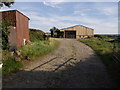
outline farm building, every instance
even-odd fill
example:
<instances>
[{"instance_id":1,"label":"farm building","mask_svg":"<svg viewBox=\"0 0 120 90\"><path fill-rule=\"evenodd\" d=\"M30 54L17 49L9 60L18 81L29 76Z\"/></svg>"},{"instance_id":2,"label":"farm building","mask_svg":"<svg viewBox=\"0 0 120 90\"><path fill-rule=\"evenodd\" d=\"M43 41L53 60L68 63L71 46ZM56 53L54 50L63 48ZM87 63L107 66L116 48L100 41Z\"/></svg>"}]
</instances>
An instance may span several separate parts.
<instances>
[{"instance_id":1,"label":"farm building","mask_svg":"<svg viewBox=\"0 0 120 90\"><path fill-rule=\"evenodd\" d=\"M78 25L74 26L62 29L54 31L55 32L51 31L51 35L54 37L54 36L60 38L83 38L90 37L94 36L94 30L91 28L86 27L81 25Z\"/></svg>"},{"instance_id":2,"label":"farm building","mask_svg":"<svg viewBox=\"0 0 120 90\"><path fill-rule=\"evenodd\" d=\"M2 21L3 22L7 22L5 21L10 22L12 22L12 25L8 28L10 28L9 31L10 29L10 33L8 38L10 39L8 40L10 45L10 49L15 49L23 45L25 45L26 42L29 42L29 27L28 29L29 25L28 24L30 19L26 16L17 10L10 10L8 11L4 11L0 12L0 18Z\"/></svg>"}]
</instances>

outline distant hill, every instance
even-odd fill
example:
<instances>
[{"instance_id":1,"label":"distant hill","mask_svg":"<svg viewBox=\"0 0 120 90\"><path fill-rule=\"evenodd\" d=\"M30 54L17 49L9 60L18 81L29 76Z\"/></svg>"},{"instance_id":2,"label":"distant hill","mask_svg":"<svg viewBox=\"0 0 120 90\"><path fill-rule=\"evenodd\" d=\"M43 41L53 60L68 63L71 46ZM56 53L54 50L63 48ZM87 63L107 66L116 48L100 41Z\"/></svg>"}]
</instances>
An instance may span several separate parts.
<instances>
[{"instance_id":1,"label":"distant hill","mask_svg":"<svg viewBox=\"0 0 120 90\"><path fill-rule=\"evenodd\" d=\"M105 36L112 37L120 37L120 34L94 34L97 35Z\"/></svg>"}]
</instances>

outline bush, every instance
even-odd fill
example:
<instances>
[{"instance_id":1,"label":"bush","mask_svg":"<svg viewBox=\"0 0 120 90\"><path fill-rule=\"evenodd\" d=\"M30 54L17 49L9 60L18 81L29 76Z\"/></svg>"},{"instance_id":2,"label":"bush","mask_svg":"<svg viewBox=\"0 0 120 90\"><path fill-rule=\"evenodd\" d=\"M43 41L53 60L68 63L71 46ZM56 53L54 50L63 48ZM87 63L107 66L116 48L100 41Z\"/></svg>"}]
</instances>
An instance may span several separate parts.
<instances>
[{"instance_id":1,"label":"bush","mask_svg":"<svg viewBox=\"0 0 120 90\"><path fill-rule=\"evenodd\" d=\"M10 32L9 30L10 28L9 27L14 25L15 20L14 22L14 20L9 21L11 20L7 21L0 21L0 29L3 31L1 33L3 34L1 35L0 36L2 36L2 49L4 50L8 50L10 46L9 45L8 37Z\"/></svg>"},{"instance_id":2,"label":"bush","mask_svg":"<svg viewBox=\"0 0 120 90\"><path fill-rule=\"evenodd\" d=\"M2 69L2 74L4 75L8 75L12 72L14 72L18 70L20 70L18 69L22 67L22 62L20 61L15 61L13 56L11 56L9 51L3 51L2 53L3 55L2 60L3 64Z\"/></svg>"},{"instance_id":3,"label":"bush","mask_svg":"<svg viewBox=\"0 0 120 90\"><path fill-rule=\"evenodd\" d=\"M44 32L43 31L34 29L28 29L30 30L29 34L30 32L30 41L34 42L35 41L40 40L44 40L44 36L43 38Z\"/></svg>"},{"instance_id":4,"label":"bush","mask_svg":"<svg viewBox=\"0 0 120 90\"><path fill-rule=\"evenodd\" d=\"M95 35L93 36L101 39L108 39L108 36L102 35Z\"/></svg>"},{"instance_id":5,"label":"bush","mask_svg":"<svg viewBox=\"0 0 120 90\"><path fill-rule=\"evenodd\" d=\"M22 65L22 62L20 61L16 61L11 57L10 56L7 62L3 64L2 71L3 75L7 75L11 73L12 72L18 71L20 67L21 69Z\"/></svg>"}]
</instances>

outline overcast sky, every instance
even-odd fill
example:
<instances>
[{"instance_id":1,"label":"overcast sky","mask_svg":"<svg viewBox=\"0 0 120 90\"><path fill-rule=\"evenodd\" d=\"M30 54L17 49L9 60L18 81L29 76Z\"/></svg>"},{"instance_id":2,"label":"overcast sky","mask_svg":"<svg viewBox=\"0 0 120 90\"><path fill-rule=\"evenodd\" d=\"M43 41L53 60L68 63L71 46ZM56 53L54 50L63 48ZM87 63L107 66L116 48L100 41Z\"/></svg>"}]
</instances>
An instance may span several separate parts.
<instances>
[{"instance_id":1,"label":"overcast sky","mask_svg":"<svg viewBox=\"0 0 120 90\"><path fill-rule=\"evenodd\" d=\"M17 2L9 9L16 9L18 10L30 18L29 25L30 28L33 28L42 30L46 32L49 32L50 28L51 28L54 26L60 29L65 28L70 26L79 25L83 25L94 29L95 33L104 34L117 34L118 32L118 3L116 2ZM5 7L1 9L4 10L8 9L9 8Z\"/></svg>"}]
</instances>

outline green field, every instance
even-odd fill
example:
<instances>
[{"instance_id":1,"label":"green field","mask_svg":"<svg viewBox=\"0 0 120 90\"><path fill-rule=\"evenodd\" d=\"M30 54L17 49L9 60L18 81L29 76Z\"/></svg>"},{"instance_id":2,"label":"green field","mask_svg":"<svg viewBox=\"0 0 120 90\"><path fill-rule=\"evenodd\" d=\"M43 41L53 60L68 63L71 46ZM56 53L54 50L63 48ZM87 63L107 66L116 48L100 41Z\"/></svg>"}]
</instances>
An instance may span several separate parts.
<instances>
[{"instance_id":1,"label":"green field","mask_svg":"<svg viewBox=\"0 0 120 90\"><path fill-rule=\"evenodd\" d=\"M113 42L109 42L109 38L101 38L103 39L97 38L91 38L89 39L80 39L79 41L84 43L92 48L98 55L101 59L102 61L105 65L108 71L109 75L110 75L112 80L115 81L119 86L120 80L120 64L116 64L113 59L112 56L113 58L113 46L114 46Z\"/></svg>"}]
</instances>

